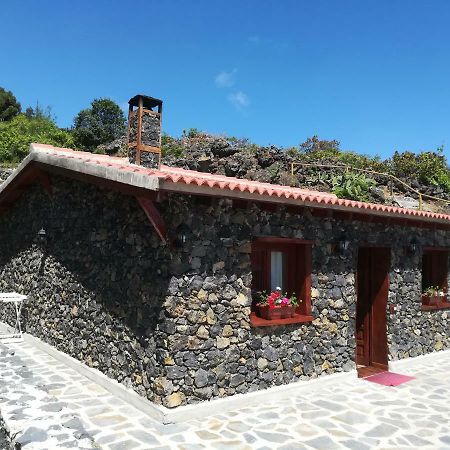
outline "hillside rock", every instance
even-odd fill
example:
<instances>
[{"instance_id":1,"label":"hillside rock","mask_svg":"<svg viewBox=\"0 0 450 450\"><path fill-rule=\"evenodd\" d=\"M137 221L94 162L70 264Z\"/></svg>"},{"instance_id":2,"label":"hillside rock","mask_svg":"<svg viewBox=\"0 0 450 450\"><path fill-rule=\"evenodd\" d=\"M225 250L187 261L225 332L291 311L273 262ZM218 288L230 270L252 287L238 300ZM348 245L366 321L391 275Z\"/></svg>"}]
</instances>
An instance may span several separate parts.
<instances>
[{"instance_id":1,"label":"hillside rock","mask_svg":"<svg viewBox=\"0 0 450 450\"><path fill-rule=\"evenodd\" d=\"M1 168L0 166L0 184L4 182L9 176L13 171L13 169L7 168Z\"/></svg>"},{"instance_id":2,"label":"hillside rock","mask_svg":"<svg viewBox=\"0 0 450 450\"><path fill-rule=\"evenodd\" d=\"M342 169L336 168L323 168L318 166L342 164L336 159L330 158L307 159L311 164L303 166L296 165L292 174L292 163L300 162L301 153L274 146L258 146L245 139L228 138L223 136L216 136L200 132L191 135L184 135L180 138L168 138L171 146L163 147L162 164L192 170L263 182L308 188L329 193L332 187L332 178L343 173ZM372 202L417 209L419 200L401 182L393 181L391 186L389 181L385 176L374 174L369 176L376 181L377 186L370 189L368 200ZM416 180L403 180L415 189L425 194L450 200L450 193L445 193L441 187L424 185ZM121 156L126 156L126 135L109 144L99 147L99 151L112 155ZM427 206L428 200L424 199L424 207L429 210L450 212L450 205L432 202ZM389 194L392 187L393 195Z\"/></svg>"},{"instance_id":3,"label":"hillside rock","mask_svg":"<svg viewBox=\"0 0 450 450\"><path fill-rule=\"evenodd\" d=\"M107 154L111 156L119 156L123 157L127 156L127 136L125 135L109 143L98 146L97 150L99 153L103 153Z\"/></svg>"}]
</instances>

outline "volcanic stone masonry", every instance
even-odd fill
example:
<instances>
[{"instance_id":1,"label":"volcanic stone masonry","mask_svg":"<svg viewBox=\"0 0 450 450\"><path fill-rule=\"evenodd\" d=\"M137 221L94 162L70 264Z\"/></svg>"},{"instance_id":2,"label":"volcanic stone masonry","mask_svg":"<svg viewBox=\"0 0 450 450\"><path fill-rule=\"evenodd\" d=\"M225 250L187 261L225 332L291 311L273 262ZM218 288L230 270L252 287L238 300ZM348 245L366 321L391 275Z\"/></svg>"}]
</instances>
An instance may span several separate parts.
<instances>
[{"instance_id":1,"label":"volcanic stone masonry","mask_svg":"<svg viewBox=\"0 0 450 450\"><path fill-rule=\"evenodd\" d=\"M217 199L211 205L190 196L170 195L158 206L172 236L176 235L178 226L183 223L190 229L185 246L171 249L162 244L135 198L53 176L54 195L51 199L39 186L31 187L0 220L0 290L25 293L32 298L25 307L25 330L126 385L153 402L170 407L257 390L354 368L355 338L355 275L358 244L380 243L392 246L388 323L389 354L391 359L406 358L450 347L447 311L421 312L421 254L407 255L405 250L413 232L422 246L450 246L450 240L444 231L420 229L318 218L308 213L301 215L290 213L283 207L271 212L254 205L242 210L233 206L231 200ZM312 256L312 323L253 329L250 325L251 284L250 251L252 238L259 235L302 238L314 241ZM346 254L340 257L330 248L344 232L352 242ZM43 227L47 231L47 243L36 243L37 231Z\"/></svg>"},{"instance_id":2,"label":"volcanic stone masonry","mask_svg":"<svg viewBox=\"0 0 450 450\"><path fill-rule=\"evenodd\" d=\"M142 144L149 146L160 148L160 141L161 125L160 116L150 113L144 112L142 118L142 127L141 136ZM157 153L145 152L141 152L141 165L150 168L157 168L158 166L159 155ZM138 115L136 114L130 118L130 142L136 142L137 138L137 131ZM129 148L129 161L134 164L136 161L136 147Z\"/></svg>"}]
</instances>

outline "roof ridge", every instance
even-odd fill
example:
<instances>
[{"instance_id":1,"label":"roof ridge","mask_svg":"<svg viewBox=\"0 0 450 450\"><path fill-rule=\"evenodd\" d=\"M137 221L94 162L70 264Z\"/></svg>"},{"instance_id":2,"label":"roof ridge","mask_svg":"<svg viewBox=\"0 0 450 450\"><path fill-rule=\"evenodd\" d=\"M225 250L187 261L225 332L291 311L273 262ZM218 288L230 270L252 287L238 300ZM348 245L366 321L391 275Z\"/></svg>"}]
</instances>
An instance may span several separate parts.
<instances>
[{"instance_id":1,"label":"roof ridge","mask_svg":"<svg viewBox=\"0 0 450 450\"><path fill-rule=\"evenodd\" d=\"M280 185L232 177L220 174L215 174L176 167L163 165L158 169L152 169L130 163L127 158L115 157L78 151L66 148L60 148L45 144L31 144L30 160L33 160L33 153L43 153L58 158L77 159L88 165L97 166L119 172L112 177L122 179L126 173L132 173L140 177L140 183L148 184L145 179L152 185L150 181L160 179L160 184L150 189L163 190L191 194L220 195L217 191L228 191L233 196L245 193L254 195L250 198L258 200L253 196L267 197L287 199L291 205L293 200L306 203L311 207L324 208L325 204L334 209L344 208L364 214L375 214L379 213L398 216L442 220L450 222L450 215L442 213L415 210L382 204L364 202L339 198L334 194L284 185ZM72 170L83 172L85 165ZM17 170L21 171L28 164L20 165ZM127 178L127 183L133 183L132 178ZM97 176L102 176L100 171L96 171ZM58 165L56 159L53 165ZM224 192L224 196L228 195Z\"/></svg>"}]
</instances>

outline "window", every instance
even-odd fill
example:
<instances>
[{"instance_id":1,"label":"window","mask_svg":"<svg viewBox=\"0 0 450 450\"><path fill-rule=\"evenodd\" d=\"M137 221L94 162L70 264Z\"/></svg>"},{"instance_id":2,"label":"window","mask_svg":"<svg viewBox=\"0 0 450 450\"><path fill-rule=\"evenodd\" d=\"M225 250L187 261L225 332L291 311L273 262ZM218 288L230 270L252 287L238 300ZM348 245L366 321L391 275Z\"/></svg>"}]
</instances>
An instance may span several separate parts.
<instances>
[{"instance_id":1,"label":"window","mask_svg":"<svg viewBox=\"0 0 450 450\"><path fill-rule=\"evenodd\" d=\"M449 253L447 249L425 249L423 253L422 264L422 305L423 309L437 309L450 307L448 295L448 265Z\"/></svg>"},{"instance_id":2,"label":"window","mask_svg":"<svg viewBox=\"0 0 450 450\"><path fill-rule=\"evenodd\" d=\"M294 239L276 238L258 238L252 244L252 251L251 255L252 265L252 290L254 294L264 291L268 293L272 292L279 287L282 293L287 293L288 297L294 294L301 302L295 311L295 316L288 319L266 320L256 316L256 299L253 303L251 321L254 326L265 326L311 321L311 242Z\"/></svg>"}]
</instances>

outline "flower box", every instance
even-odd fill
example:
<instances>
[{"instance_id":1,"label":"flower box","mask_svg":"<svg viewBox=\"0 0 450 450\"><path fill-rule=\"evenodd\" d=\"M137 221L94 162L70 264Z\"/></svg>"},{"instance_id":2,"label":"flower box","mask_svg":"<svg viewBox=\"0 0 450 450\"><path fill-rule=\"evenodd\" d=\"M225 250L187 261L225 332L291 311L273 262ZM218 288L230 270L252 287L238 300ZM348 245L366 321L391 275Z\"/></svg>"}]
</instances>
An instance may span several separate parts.
<instances>
[{"instance_id":1,"label":"flower box","mask_svg":"<svg viewBox=\"0 0 450 450\"><path fill-rule=\"evenodd\" d=\"M267 305L257 305L257 312L258 316L264 319L269 320L273 320L294 317L296 308L295 306L285 305L287 306L276 306L271 308Z\"/></svg>"},{"instance_id":2,"label":"flower box","mask_svg":"<svg viewBox=\"0 0 450 450\"><path fill-rule=\"evenodd\" d=\"M436 306L441 303L442 300L441 297L437 294L430 295L424 294L422 296L422 304L428 306Z\"/></svg>"}]
</instances>

